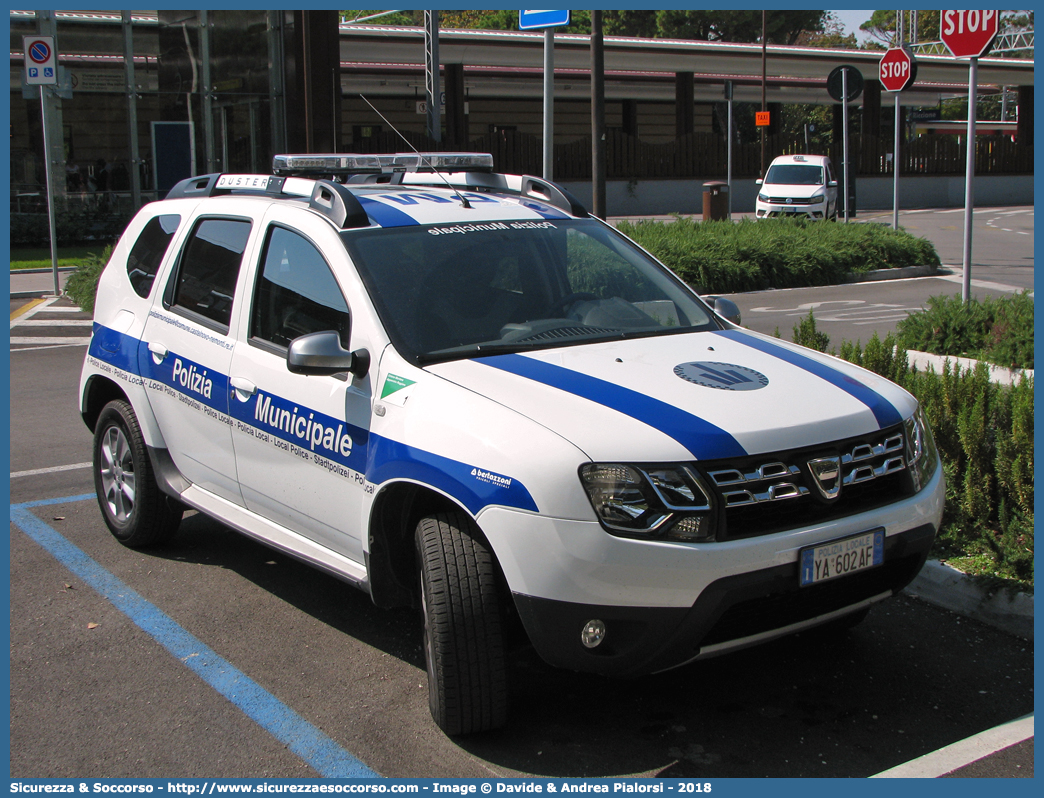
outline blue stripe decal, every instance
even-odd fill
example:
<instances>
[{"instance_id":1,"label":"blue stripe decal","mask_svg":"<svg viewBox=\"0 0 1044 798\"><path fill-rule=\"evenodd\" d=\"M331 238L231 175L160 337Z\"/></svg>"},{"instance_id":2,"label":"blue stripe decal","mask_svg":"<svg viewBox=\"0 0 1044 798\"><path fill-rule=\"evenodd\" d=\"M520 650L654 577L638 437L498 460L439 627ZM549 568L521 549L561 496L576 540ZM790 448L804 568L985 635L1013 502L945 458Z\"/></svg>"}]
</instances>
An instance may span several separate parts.
<instances>
[{"instance_id":1,"label":"blue stripe decal","mask_svg":"<svg viewBox=\"0 0 1044 798\"><path fill-rule=\"evenodd\" d=\"M714 333L732 341L745 345L794 365L811 373L852 396L870 409L882 429L899 423L903 420L898 410L883 396L864 384L827 365L812 358L773 343L737 330L725 330Z\"/></svg>"},{"instance_id":2,"label":"blue stripe decal","mask_svg":"<svg viewBox=\"0 0 1044 798\"><path fill-rule=\"evenodd\" d=\"M405 479L432 486L457 499L474 515L487 506L495 505L539 512L537 505L526 487L519 481L510 477L481 469L374 434L371 438L366 476L367 480L378 485L392 479Z\"/></svg>"},{"instance_id":3,"label":"blue stripe decal","mask_svg":"<svg viewBox=\"0 0 1044 798\"><path fill-rule=\"evenodd\" d=\"M61 564L114 606L204 681L252 719L322 776L328 778L377 778L378 774L175 622L161 610L103 568L84 552L31 512L29 508L95 499L92 494L10 505L10 521L58 560Z\"/></svg>"},{"instance_id":4,"label":"blue stripe decal","mask_svg":"<svg viewBox=\"0 0 1044 798\"><path fill-rule=\"evenodd\" d=\"M370 198L364 195L359 195L358 199L372 221L384 228L419 225L418 221L406 213L385 203Z\"/></svg>"},{"instance_id":5,"label":"blue stripe decal","mask_svg":"<svg viewBox=\"0 0 1044 798\"><path fill-rule=\"evenodd\" d=\"M629 416L656 429L672 438L689 450L696 459L707 460L745 456L747 452L729 433L709 422L672 405L624 387L578 372L521 355L514 354L475 359L475 361L549 386L578 396Z\"/></svg>"},{"instance_id":6,"label":"blue stripe decal","mask_svg":"<svg viewBox=\"0 0 1044 798\"><path fill-rule=\"evenodd\" d=\"M316 465L349 478L349 468L377 486L391 479L407 479L432 486L453 497L475 515L487 506L496 505L538 512L538 507L528 490L519 480L371 434L369 430L260 389L246 401L230 401L229 377L172 352L157 365L144 342L95 323L89 353L113 376L125 382L140 382L147 391L176 392L186 399L186 406L213 416L205 408L210 408L260 440L276 438L306 450ZM114 375L109 365L119 370Z\"/></svg>"}]
</instances>

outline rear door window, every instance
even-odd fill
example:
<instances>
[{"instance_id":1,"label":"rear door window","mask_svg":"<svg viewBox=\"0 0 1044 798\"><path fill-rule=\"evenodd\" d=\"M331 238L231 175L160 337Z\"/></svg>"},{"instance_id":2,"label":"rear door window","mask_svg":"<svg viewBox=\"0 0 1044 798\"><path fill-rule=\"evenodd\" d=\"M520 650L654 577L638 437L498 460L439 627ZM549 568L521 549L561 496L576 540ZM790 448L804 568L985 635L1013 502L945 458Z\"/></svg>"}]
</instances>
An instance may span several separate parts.
<instances>
[{"instance_id":1,"label":"rear door window","mask_svg":"<svg viewBox=\"0 0 1044 798\"><path fill-rule=\"evenodd\" d=\"M205 325L224 333L228 332L238 274L251 229L251 221L242 219L205 218L198 221L184 246L179 266L168 287L165 304L170 308L200 321Z\"/></svg>"}]
</instances>

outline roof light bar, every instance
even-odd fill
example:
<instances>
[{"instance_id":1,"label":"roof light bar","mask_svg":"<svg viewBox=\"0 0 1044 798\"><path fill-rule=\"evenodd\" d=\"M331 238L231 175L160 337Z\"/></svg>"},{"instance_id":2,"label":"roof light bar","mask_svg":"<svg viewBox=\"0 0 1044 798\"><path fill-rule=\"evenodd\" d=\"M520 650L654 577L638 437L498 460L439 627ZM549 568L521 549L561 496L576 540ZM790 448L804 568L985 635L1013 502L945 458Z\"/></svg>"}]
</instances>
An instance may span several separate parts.
<instances>
[{"instance_id":1,"label":"roof light bar","mask_svg":"<svg viewBox=\"0 0 1044 798\"><path fill-rule=\"evenodd\" d=\"M273 157L273 173L277 175L325 175L400 172L448 172L467 171L493 172L493 156L487 153L431 152L426 153L368 154L303 154L277 155Z\"/></svg>"}]
</instances>

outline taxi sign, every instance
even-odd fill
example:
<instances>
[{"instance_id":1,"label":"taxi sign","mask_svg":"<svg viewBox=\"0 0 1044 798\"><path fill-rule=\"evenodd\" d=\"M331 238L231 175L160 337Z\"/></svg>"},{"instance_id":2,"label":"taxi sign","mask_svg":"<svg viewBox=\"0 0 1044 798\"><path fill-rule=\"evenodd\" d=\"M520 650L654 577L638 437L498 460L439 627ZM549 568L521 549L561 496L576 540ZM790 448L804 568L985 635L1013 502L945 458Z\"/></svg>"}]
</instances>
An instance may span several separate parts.
<instances>
[{"instance_id":1,"label":"taxi sign","mask_svg":"<svg viewBox=\"0 0 1044 798\"><path fill-rule=\"evenodd\" d=\"M54 38L49 36L23 36L25 63L25 80L28 85L54 85L58 83L57 72L57 56L54 46Z\"/></svg>"},{"instance_id":2,"label":"taxi sign","mask_svg":"<svg viewBox=\"0 0 1044 798\"><path fill-rule=\"evenodd\" d=\"M771 123L770 118L771 112L767 111L758 111L755 115L756 126L760 127L769 126Z\"/></svg>"}]
</instances>

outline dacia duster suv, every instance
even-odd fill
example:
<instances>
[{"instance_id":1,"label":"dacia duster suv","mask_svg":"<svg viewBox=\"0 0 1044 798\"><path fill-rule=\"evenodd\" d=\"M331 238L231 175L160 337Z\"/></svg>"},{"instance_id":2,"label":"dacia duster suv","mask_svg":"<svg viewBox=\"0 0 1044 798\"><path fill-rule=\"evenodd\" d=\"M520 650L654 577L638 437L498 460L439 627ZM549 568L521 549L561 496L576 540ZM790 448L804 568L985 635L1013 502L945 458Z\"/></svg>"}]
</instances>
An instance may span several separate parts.
<instances>
[{"instance_id":1,"label":"dacia duster suv","mask_svg":"<svg viewBox=\"0 0 1044 798\"><path fill-rule=\"evenodd\" d=\"M907 584L922 566L943 512L943 476L932 438L914 398L891 382L840 360L743 329L724 318L653 257L586 210L562 187L535 177L494 174L489 155L443 154L276 156L272 175L208 175L184 181L132 219L99 280L92 339L82 370L79 410L94 434L94 475L101 512L114 537L129 547L158 545L174 534L186 506L355 585L382 607L422 607L431 713L450 735L491 729L506 722L508 700L505 628L519 623L540 656L554 666L620 677L656 672L816 626L851 623Z\"/></svg>"}]
</instances>

